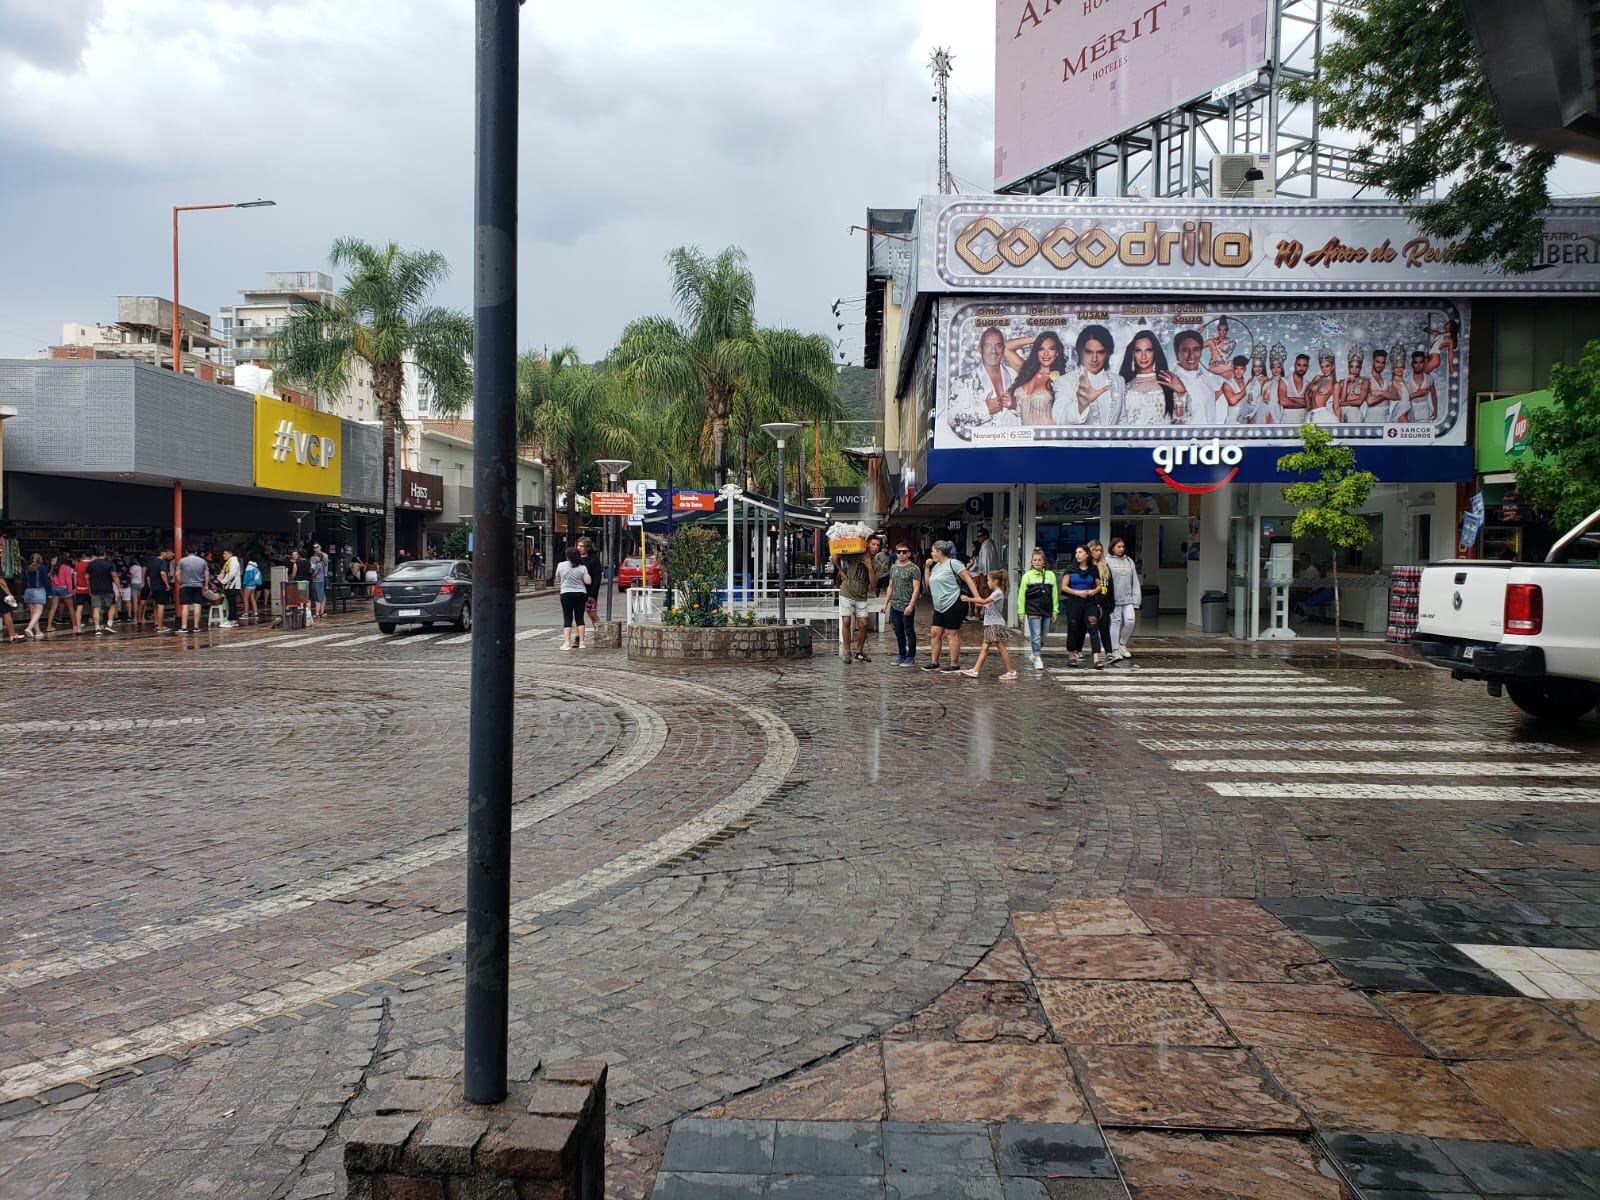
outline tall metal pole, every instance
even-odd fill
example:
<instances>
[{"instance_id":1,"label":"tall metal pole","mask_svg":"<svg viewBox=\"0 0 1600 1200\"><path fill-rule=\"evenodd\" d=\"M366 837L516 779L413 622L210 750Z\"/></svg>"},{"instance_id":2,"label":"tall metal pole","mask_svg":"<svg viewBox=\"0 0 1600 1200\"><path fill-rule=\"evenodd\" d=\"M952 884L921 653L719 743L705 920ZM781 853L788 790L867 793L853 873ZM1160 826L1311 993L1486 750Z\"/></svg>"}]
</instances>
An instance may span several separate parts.
<instances>
[{"instance_id":1,"label":"tall metal pole","mask_svg":"<svg viewBox=\"0 0 1600 1200\"><path fill-rule=\"evenodd\" d=\"M464 1094L469 1103L496 1103L507 1094L508 987L512 745L514 692L516 446L515 442L516 218L518 63L518 0L476 0L476 120L474 320L474 512L476 524L470 700Z\"/></svg>"},{"instance_id":2,"label":"tall metal pole","mask_svg":"<svg viewBox=\"0 0 1600 1200\"><path fill-rule=\"evenodd\" d=\"M780 438L777 445L778 451L778 470L779 486L777 499L778 503L778 545L777 549L778 571L778 615L780 624L786 624L786 564L787 560L785 502L786 483L785 474L785 440Z\"/></svg>"},{"instance_id":3,"label":"tall metal pole","mask_svg":"<svg viewBox=\"0 0 1600 1200\"><path fill-rule=\"evenodd\" d=\"M606 556L604 570L608 569L606 597L606 619L609 623L613 618L613 603L616 566L617 528L615 515L606 519L605 529L606 539ZM615 493L618 477L613 472L609 477L609 491Z\"/></svg>"}]
</instances>

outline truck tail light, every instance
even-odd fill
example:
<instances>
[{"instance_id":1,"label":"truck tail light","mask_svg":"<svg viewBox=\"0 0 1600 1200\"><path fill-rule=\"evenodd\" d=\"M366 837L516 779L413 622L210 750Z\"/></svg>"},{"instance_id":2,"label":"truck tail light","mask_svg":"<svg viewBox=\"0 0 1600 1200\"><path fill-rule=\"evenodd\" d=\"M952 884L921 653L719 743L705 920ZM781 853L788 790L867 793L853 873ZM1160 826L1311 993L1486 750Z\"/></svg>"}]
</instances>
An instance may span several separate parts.
<instances>
[{"instance_id":1,"label":"truck tail light","mask_svg":"<svg viewBox=\"0 0 1600 1200\"><path fill-rule=\"evenodd\" d=\"M371 594L374 599L381 599L383 596L381 585L374 584L371 589Z\"/></svg>"},{"instance_id":2,"label":"truck tail light","mask_svg":"<svg viewBox=\"0 0 1600 1200\"><path fill-rule=\"evenodd\" d=\"M1505 593L1504 628L1506 633L1534 637L1542 632L1542 590L1538 584L1508 584Z\"/></svg>"},{"instance_id":3,"label":"truck tail light","mask_svg":"<svg viewBox=\"0 0 1600 1200\"><path fill-rule=\"evenodd\" d=\"M455 590L455 583L451 581L447 581L441 584L438 594L442 596L452 595Z\"/></svg>"}]
</instances>

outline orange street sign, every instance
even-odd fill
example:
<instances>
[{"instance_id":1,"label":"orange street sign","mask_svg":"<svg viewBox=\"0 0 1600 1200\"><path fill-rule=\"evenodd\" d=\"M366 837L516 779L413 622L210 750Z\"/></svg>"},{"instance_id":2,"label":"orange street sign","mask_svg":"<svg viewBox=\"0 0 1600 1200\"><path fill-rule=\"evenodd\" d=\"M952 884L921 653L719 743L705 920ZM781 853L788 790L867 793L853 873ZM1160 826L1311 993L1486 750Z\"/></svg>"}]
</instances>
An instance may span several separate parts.
<instances>
[{"instance_id":1,"label":"orange street sign","mask_svg":"<svg viewBox=\"0 0 1600 1200\"><path fill-rule=\"evenodd\" d=\"M634 509L634 496L627 492L592 492L591 497L591 514L599 516L632 516Z\"/></svg>"}]
</instances>

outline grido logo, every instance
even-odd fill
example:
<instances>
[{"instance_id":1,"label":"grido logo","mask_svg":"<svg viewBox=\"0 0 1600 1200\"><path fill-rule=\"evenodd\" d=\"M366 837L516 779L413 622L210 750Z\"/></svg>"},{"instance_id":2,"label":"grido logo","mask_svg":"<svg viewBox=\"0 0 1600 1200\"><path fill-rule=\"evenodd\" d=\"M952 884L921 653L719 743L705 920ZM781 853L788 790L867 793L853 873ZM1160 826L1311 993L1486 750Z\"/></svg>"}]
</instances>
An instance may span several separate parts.
<instances>
[{"instance_id":1,"label":"grido logo","mask_svg":"<svg viewBox=\"0 0 1600 1200\"><path fill-rule=\"evenodd\" d=\"M1243 457L1243 450L1239 446L1223 444L1220 438L1213 437L1209 442L1190 441L1184 444L1156 446L1152 452L1156 475L1167 485L1186 493L1201 494L1217 490L1234 480ZM1201 468L1205 470L1185 471L1186 479L1181 481L1173 476L1178 468Z\"/></svg>"}]
</instances>

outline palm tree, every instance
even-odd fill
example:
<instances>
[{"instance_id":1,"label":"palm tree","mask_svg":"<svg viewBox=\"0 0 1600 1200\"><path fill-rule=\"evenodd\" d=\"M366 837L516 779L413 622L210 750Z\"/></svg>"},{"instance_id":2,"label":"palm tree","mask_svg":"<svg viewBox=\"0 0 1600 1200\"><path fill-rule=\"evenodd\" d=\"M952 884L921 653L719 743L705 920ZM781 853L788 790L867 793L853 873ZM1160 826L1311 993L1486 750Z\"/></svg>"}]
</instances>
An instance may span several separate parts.
<instances>
[{"instance_id":1,"label":"palm tree","mask_svg":"<svg viewBox=\"0 0 1600 1200\"><path fill-rule=\"evenodd\" d=\"M545 463L549 502L547 509L552 530L551 557L553 561L554 475L559 472L561 485L568 490L568 539L578 532L578 489L580 477L592 461L602 455L635 457L634 451L641 445L616 376L602 368L582 362L575 347L568 345L548 354L525 352L518 359L517 434L519 442L538 444Z\"/></svg>"},{"instance_id":2,"label":"palm tree","mask_svg":"<svg viewBox=\"0 0 1600 1200\"><path fill-rule=\"evenodd\" d=\"M666 256L681 321L660 315L638 319L626 326L611 359L627 384L646 399L668 409L670 423L680 436L679 448L698 464L711 463L718 486L727 482L728 433L734 407L741 394L773 397L785 404L819 404L815 383L826 373L831 396L831 352L825 339L780 329L761 329L754 318L754 281L743 252L732 246L710 259L696 247L678 247Z\"/></svg>"},{"instance_id":3,"label":"palm tree","mask_svg":"<svg viewBox=\"0 0 1600 1200\"><path fill-rule=\"evenodd\" d=\"M760 458L769 440L759 432L762 423L784 420L819 422L829 428L844 416L844 409L835 389L836 371L831 362L831 344L821 335L805 335L792 330L757 328L756 337L761 366L759 373L736 393L729 421L739 443L739 483L746 488L752 487L753 452Z\"/></svg>"},{"instance_id":4,"label":"palm tree","mask_svg":"<svg viewBox=\"0 0 1600 1200\"><path fill-rule=\"evenodd\" d=\"M401 403L405 363L413 363L442 415L454 416L466 408L472 396L472 319L464 313L427 304L431 292L448 274L448 263L438 252L404 250L392 241L380 247L356 238L339 238L328 255L331 265L348 269L335 305L313 304L294 310L273 338L270 357L282 379L328 393L343 391L357 362L367 364L383 424L384 484L383 553L386 573L394 567L397 438L404 425Z\"/></svg>"}]
</instances>

